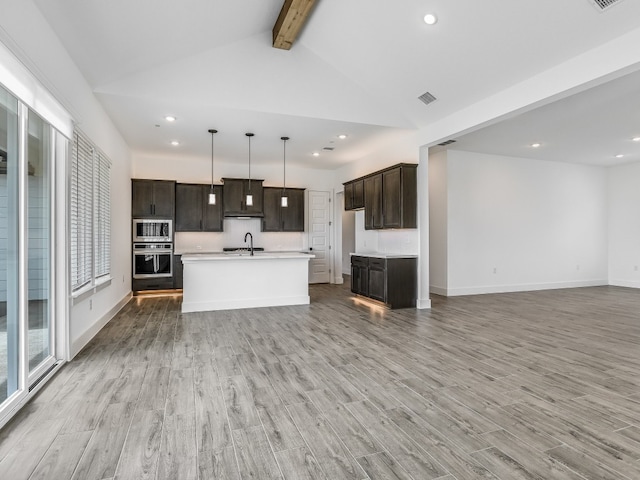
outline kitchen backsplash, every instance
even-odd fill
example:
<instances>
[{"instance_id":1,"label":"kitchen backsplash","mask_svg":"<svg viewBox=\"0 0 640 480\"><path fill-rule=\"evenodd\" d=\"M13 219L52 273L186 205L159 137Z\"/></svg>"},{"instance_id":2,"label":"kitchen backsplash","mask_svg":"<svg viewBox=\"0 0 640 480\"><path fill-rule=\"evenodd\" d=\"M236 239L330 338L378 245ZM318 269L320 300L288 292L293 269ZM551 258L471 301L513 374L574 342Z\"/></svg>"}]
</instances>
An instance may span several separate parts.
<instances>
[{"instance_id":1,"label":"kitchen backsplash","mask_svg":"<svg viewBox=\"0 0 640 480\"><path fill-rule=\"evenodd\" d=\"M419 237L417 229L379 230L364 230L364 210L355 211L355 251L358 253L388 253L409 254L413 255L418 254L419 248Z\"/></svg>"},{"instance_id":2,"label":"kitchen backsplash","mask_svg":"<svg viewBox=\"0 0 640 480\"><path fill-rule=\"evenodd\" d=\"M270 251L298 251L306 249L308 245L307 234L300 232L261 232L261 219L238 219L233 218L224 220L224 232L217 233L207 232L175 232L175 253L222 251L223 247L244 247L249 245L244 243L244 237L247 232L252 233L254 247L260 247Z\"/></svg>"}]
</instances>

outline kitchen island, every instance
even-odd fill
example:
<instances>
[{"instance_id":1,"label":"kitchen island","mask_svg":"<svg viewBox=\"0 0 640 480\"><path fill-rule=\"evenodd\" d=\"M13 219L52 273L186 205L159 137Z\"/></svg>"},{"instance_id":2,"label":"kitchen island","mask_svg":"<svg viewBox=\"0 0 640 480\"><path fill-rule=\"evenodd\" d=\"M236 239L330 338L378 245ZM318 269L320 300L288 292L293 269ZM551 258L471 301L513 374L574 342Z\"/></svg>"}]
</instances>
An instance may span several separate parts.
<instances>
[{"instance_id":1,"label":"kitchen island","mask_svg":"<svg viewBox=\"0 0 640 480\"><path fill-rule=\"evenodd\" d=\"M256 252L253 256L246 252L241 253L182 253L183 273L183 292L182 313L190 312L235 309L287 305L301 305L310 303L308 280L309 260L314 256L308 253L288 252Z\"/></svg>"}]
</instances>

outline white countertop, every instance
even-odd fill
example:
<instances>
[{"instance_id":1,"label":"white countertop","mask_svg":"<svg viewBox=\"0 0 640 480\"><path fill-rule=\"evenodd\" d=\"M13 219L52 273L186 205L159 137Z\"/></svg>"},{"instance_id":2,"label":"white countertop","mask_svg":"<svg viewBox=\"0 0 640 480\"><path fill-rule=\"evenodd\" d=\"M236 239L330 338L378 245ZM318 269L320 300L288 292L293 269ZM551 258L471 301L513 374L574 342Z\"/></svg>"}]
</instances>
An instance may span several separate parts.
<instances>
[{"instance_id":1,"label":"white countertop","mask_svg":"<svg viewBox=\"0 0 640 480\"><path fill-rule=\"evenodd\" d=\"M364 253L350 253L350 257L351 256L371 257L376 258L418 258L418 255L412 254L387 253L380 252L368 252Z\"/></svg>"},{"instance_id":2,"label":"white countertop","mask_svg":"<svg viewBox=\"0 0 640 480\"><path fill-rule=\"evenodd\" d=\"M252 257L249 252L206 252L182 253L182 262L205 261L219 261L242 260L258 260L281 259L290 259L295 258L308 259L316 257L313 254L301 252L280 252L276 251L272 252L255 252Z\"/></svg>"}]
</instances>

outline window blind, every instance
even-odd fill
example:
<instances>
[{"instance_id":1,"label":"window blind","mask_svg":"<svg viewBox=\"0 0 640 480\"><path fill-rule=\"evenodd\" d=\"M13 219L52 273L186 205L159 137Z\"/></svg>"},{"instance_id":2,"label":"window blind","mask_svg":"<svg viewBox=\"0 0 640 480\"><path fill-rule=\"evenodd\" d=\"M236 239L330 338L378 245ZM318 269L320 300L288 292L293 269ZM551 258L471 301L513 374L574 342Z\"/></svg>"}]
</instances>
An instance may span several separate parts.
<instances>
[{"instance_id":1,"label":"window blind","mask_svg":"<svg viewBox=\"0 0 640 480\"><path fill-rule=\"evenodd\" d=\"M99 278L110 274L110 227L111 223L110 214L110 163L107 157L101 153L97 153L96 158L97 174L95 175L96 187L94 193L94 203L95 239L95 277Z\"/></svg>"},{"instance_id":2,"label":"window blind","mask_svg":"<svg viewBox=\"0 0 640 480\"><path fill-rule=\"evenodd\" d=\"M71 265L71 287L74 292L94 283L96 279L110 274L110 162L81 131L75 130L73 138L71 165L70 185Z\"/></svg>"}]
</instances>

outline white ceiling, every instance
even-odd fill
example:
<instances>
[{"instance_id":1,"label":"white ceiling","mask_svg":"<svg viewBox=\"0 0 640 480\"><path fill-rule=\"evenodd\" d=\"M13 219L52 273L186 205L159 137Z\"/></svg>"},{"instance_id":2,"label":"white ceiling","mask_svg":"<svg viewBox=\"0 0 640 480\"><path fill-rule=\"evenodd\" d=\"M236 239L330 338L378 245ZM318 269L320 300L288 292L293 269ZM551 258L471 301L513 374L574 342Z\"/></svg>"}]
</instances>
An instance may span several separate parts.
<instances>
[{"instance_id":1,"label":"white ceiling","mask_svg":"<svg viewBox=\"0 0 640 480\"><path fill-rule=\"evenodd\" d=\"M446 0L390 2L386 0L319 0L297 42L289 52L271 48L271 31L283 0L108 0L35 0L133 151L144 155L183 156L210 156L209 127L218 129L216 155L230 160L247 157L246 132L253 131L252 161L267 162L281 159L281 135L292 137L287 146L287 161L317 168L333 169L363 157L383 143L397 139L590 49L640 27L640 1L624 0L602 13L585 0L484 0ZM569 160L595 163L620 149L614 142L638 134L638 82L620 80L505 123L460 139L456 148L494 149L493 153L531 157L535 155L521 146L540 140L547 159ZM439 99L427 107L416 99L428 90ZM438 14L439 22L430 28L421 19L428 11ZM179 119L170 125L162 119L169 113ZM588 126L587 117L608 120ZM588 150L579 150L585 139L591 140ZM182 145L173 148L169 141L178 140ZM336 138L342 133L349 135L344 141ZM331 153L322 147L335 147Z\"/></svg>"}]
</instances>

